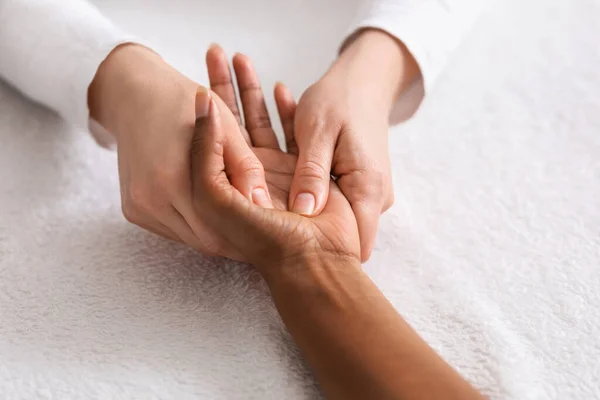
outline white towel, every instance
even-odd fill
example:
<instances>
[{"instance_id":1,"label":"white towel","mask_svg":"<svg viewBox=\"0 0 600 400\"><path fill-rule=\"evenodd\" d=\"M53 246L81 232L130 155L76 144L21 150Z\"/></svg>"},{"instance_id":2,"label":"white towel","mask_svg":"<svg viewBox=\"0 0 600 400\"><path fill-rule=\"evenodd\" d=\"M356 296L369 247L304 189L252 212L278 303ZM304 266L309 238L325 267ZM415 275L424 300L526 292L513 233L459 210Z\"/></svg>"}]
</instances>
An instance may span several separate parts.
<instances>
[{"instance_id":1,"label":"white towel","mask_svg":"<svg viewBox=\"0 0 600 400\"><path fill-rule=\"evenodd\" d=\"M438 84L413 120L393 130L391 142L397 204L383 217L376 250L365 269L401 313L458 370L493 399L600 399L600 345L596 335L600 332L600 56L597 0L506 0L489 9L438 80ZM115 154L99 149L89 136L71 130L54 114L28 102L5 85L0 85L0 398L15 399L313 399L319 390L277 315L264 284L250 267L216 259L208 259L128 225L120 215ZM238 15L217 1L210 15L184 17L159 10L155 1L142 18L138 11L119 9L117 0L99 2L120 24L153 41L166 58L194 78L206 82L202 59L208 43L184 38L190 49L187 53L168 44L191 33L223 43L226 49L246 51L254 60L266 87L278 79L290 83L296 94L320 74L334 52L344 24L333 7L306 23L311 7L295 2L287 18L250 10ZM222 23L231 23L237 30L221 30Z\"/></svg>"}]
</instances>

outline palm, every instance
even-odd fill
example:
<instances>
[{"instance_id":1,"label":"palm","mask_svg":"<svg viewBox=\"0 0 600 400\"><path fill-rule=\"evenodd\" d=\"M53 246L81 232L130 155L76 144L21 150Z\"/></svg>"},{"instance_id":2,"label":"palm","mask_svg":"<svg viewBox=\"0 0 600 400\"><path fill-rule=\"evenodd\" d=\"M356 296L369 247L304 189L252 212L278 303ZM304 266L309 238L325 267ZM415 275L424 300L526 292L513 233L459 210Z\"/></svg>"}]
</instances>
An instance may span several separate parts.
<instances>
[{"instance_id":1,"label":"palm","mask_svg":"<svg viewBox=\"0 0 600 400\"><path fill-rule=\"evenodd\" d=\"M218 96L217 103L223 113L233 114L234 118L224 118L227 130L237 131L244 136L263 166L269 191L274 208L284 213L275 213L264 223L247 227L265 241L273 241L284 244L287 248L305 251L307 246L313 245L321 249L338 252L346 252L350 249L360 249L356 221L350 205L335 183L331 185L328 201L320 216L310 218L291 213L288 206L289 193L297 160L297 147L294 140L293 128L296 103L285 87L281 86L276 87L275 97L280 117L284 130L288 152L282 151L272 128L258 79L248 58L238 55L234 58L233 63L242 102L245 124L242 123L228 62L223 50L215 46L207 52L207 64L211 88Z\"/></svg>"},{"instance_id":2,"label":"palm","mask_svg":"<svg viewBox=\"0 0 600 400\"><path fill-rule=\"evenodd\" d=\"M284 229L282 233L285 237L296 235L300 241L320 237L321 247L327 246L334 250L338 250L342 248L354 248L348 242L353 240L356 235L356 226L351 207L335 183L332 183L329 196L329 200L322 214L316 218L308 218L293 214L297 224L287 224L288 229ZM259 148L254 148L255 153L263 165L267 182L274 207L279 210L288 211L288 203L289 193L297 157L279 150ZM290 219L292 215L285 215L286 219Z\"/></svg>"},{"instance_id":3,"label":"palm","mask_svg":"<svg viewBox=\"0 0 600 400\"><path fill-rule=\"evenodd\" d=\"M297 159L295 155L286 153L280 150L261 148L253 148L254 152L263 165L265 172L266 180L274 207L279 210L288 211L288 204L289 192Z\"/></svg>"}]
</instances>

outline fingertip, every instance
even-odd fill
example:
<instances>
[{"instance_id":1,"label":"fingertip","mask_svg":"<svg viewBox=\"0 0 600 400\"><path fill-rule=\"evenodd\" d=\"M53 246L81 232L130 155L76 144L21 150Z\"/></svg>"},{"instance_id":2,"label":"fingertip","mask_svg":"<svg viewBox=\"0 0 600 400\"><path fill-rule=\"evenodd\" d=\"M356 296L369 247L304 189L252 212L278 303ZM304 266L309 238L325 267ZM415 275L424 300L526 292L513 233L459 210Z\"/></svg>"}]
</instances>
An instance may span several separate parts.
<instances>
[{"instance_id":1,"label":"fingertip","mask_svg":"<svg viewBox=\"0 0 600 400\"><path fill-rule=\"evenodd\" d=\"M310 189L306 188L302 188L290 191L289 207L291 211L297 214L309 217L311 217L319 215L327 202L327 196L328 188L319 189L314 187Z\"/></svg>"},{"instance_id":2,"label":"fingertip","mask_svg":"<svg viewBox=\"0 0 600 400\"><path fill-rule=\"evenodd\" d=\"M286 87L284 83L278 80L278 81L275 82L274 87L274 91L277 92L285 91Z\"/></svg>"},{"instance_id":3,"label":"fingertip","mask_svg":"<svg viewBox=\"0 0 600 400\"><path fill-rule=\"evenodd\" d=\"M212 100L212 97L209 90L203 86L199 86L196 91L195 104L195 109L196 119L204 118L208 116L210 112Z\"/></svg>"},{"instance_id":4,"label":"fingertip","mask_svg":"<svg viewBox=\"0 0 600 400\"><path fill-rule=\"evenodd\" d=\"M380 211L381 207L369 207L368 204L359 204L354 203L352 206L358 226L361 252L361 261L366 262L371 257L373 249L375 245L379 224Z\"/></svg>"},{"instance_id":5,"label":"fingertip","mask_svg":"<svg viewBox=\"0 0 600 400\"><path fill-rule=\"evenodd\" d=\"M312 193L306 192L301 192L296 195L292 203L291 207L291 211L297 214L307 216L312 216L316 209L316 197Z\"/></svg>"},{"instance_id":6,"label":"fingertip","mask_svg":"<svg viewBox=\"0 0 600 400\"><path fill-rule=\"evenodd\" d=\"M251 195L251 201L255 204L263 208L272 209L273 207L272 201L267 191L263 187L259 187L252 190Z\"/></svg>"},{"instance_id":7,"label":"fingertip","mask_svg":"<svg viewBox=\"0 0 600 400\"><path fill-rule=\"evenodd\" d=\"M214 50L222 49L220 45L218 43L214 42L213 42L209 45L208 49L209 51Z\"/></svg>"},{"instance_id":8,"label":"fingertip","mask_svg":"<svg viewBox=\"0 0 600 400\"><path fill-rule=\"evenodd\" d=\"M206 53L206 60L208 61L212 59L213 59L217 60L221 58L221 56L225 54L223 48L219 45L215 43L211 43Z\"/></svg>"},{"instance_id":9,"label":"fingertip","mask_svg":"<svg viewBox=\"0 0 600 400\"><path fill-rule=\"evenodd\" d=\"M274 94L276 97L280 97L284 100L286 100L291 99L293 102L293 97L290 89L284 83L280 81L276 81L274 87Z\"/></svg>"},{"instance_id":10,"label":"fingertip","mask_svg":"<svg viewBox=\"0 0 600 400\"><path fill-rule=\"evenodd\" d=\"M365 246L361 246L361 261L362 263L367 262L370 258L372 254L374 243L369 243L369 244Z\"/></svg>"},{"instance_id":11,"label":"fingertip","mask_svg":"<svg viewBox=\"0 0 600 400\"><path fill-rule=\"evenodd\" d=\"M250 58L244 54L239 52L237 52L233 55L232 62L234 64L234 68L238 69L241 67L250 69L252 68L252 64Z\"/></svg>"}]
</instances>

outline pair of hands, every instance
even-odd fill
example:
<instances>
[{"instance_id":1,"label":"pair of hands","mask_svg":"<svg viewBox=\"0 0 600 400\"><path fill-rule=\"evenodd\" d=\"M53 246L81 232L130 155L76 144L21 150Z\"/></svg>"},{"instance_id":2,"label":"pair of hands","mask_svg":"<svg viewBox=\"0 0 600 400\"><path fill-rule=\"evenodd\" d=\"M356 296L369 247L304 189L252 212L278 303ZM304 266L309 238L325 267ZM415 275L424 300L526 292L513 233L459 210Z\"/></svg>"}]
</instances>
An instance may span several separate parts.
<instances>
[{"instance_id":1,"label":"pair of hands","mask_svg":"<svg viewBox=\"0 0 600 400\"><path fill-rule=\"evenodd\" d=\"M243 196L264 207L272 204L281 209L289 208L299 214L318 215L329 209L330 195L339 189L330 183L330 170L337 178L337 183L351 206L360 231L360 258L366 260L373 246L379 216L393 201L387 150L387 117L393 96L368 96L378 89L368 84L360 85L352 68L340 62L305 93L297 107L287 89L281 85L276 86L275 94L289 149L287 154L280 151L271 126L257 78L248 59L237 55L234 62L246 125L242 126L226 56L220 48L214 47L206 54L211 87L217 96L211 96L220 116L231 115L244 141L228 147L228 157L224 160L231 183ZM197 84L184 77L147 49L134 45L125 45L115 50L102 65L90 89L90 105L92 116L117 137L123 211L128 220L161 235L187 243L202 252L252 262L240 252L230 248L228 237L217 234L208 222L216 213L208 206L197 208L202 201L192 184L201 173L191 166L190 152L194 142L195 100ZM226 137L233 136L234 126L226 126ZM232 119L222 118L223 124Z\"/></svg>"}]
</instances>

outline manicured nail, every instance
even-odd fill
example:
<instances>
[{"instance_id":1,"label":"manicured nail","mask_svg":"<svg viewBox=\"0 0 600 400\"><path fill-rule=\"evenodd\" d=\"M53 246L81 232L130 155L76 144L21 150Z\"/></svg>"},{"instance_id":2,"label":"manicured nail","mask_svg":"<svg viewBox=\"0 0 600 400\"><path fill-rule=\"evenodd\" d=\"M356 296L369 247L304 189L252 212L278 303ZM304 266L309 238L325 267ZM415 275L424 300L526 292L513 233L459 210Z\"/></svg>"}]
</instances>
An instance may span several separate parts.
<instances>
[{"instance_id":1,"label":"manicured nail","mask_svg":"<svg viewBox=\"0 0 600 400\"><path fill-rule=\"evenodd\" d=\"M252 195L251 195L253 203L261 207L266 208L272 208L272 205L268 195L266 191L262 188L256 188L252 191Z\"/></svg>"},{"instance_id":2,"label":"manicured nail","mask_svg":"<svg viewBox=\"0 0 600 400\"><path fill-rule=\"evenodd\" d=\"M303 215L309 216L313 214L315 207L316 200L314 196L310 193L299 193L296 197L292 207L292 212Z\"/></svg>"},{"instance_id":3,"label":"manicured nail","mask_svg":"<svg viewBox=\"0 0 600 400\"><path fill-rule=\"evenodd\" d=\"M202 118L208 116L210 107L211 97L208 89L200 85L197 90L196 97L195 106L196 118Z\"/></svg>"}]
</instances>

